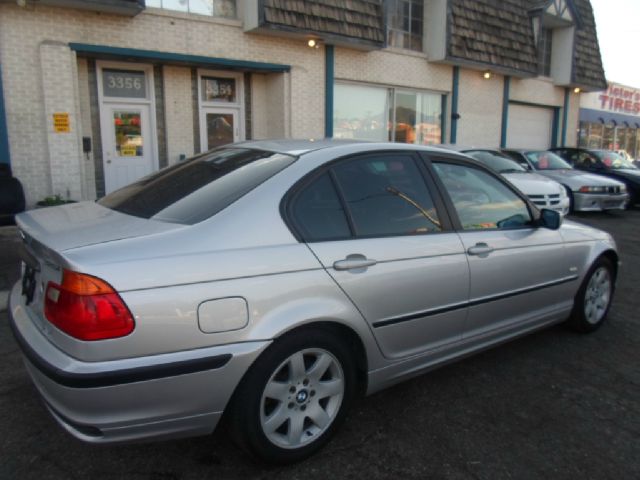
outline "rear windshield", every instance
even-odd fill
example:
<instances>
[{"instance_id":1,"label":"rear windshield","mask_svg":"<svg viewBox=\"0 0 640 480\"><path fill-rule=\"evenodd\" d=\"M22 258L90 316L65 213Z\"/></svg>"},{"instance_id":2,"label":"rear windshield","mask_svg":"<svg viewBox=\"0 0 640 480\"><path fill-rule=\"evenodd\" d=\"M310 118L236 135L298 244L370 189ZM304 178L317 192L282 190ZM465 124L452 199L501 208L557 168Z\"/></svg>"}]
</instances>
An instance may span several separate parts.
<instances>
[{"instance_id":1,"label":"rear windshield","mask_svg":"<svg viewBox=\"0 0 640 480\"><path fill-rule=\"evenodd\" d=\"M194 224L214 215L295 161L295 157L283 154L258 150L238 148L223 148L210 151L161 170L138 181L122 188L102 198L98 203L103 206L129 215L174 223Z\"/></svg>"}]
</instances>

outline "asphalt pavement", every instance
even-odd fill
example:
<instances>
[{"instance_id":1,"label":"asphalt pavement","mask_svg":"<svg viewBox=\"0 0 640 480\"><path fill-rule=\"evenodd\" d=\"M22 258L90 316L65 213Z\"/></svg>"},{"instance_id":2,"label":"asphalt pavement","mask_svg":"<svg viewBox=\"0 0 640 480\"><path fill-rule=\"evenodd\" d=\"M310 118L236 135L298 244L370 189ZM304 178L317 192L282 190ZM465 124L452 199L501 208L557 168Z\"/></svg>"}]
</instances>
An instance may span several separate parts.
<instances>
[{"instance_id":1,"label":"asphalt pavement","mask_svg":"<svg viewBox=\"0 0 640 480\"><path fill-rule=\"evenodd\" d=\"M23 367L20 352L8 329L6 311L0 317L0 479L155 479L159 480L216 479L430 479L640 479L640 294L640 211L582 215L574 218L612 232L618 243L623 264L609 322L593 335L577 335L559 325L445 367L358 401L338 434L326 448L311 459L290 467L268 468L255 463L234 446L222 429L213 436L148 444L113 446L96 446L81 443L64 432L47 413Z\"/></svg>"}]
</instances>

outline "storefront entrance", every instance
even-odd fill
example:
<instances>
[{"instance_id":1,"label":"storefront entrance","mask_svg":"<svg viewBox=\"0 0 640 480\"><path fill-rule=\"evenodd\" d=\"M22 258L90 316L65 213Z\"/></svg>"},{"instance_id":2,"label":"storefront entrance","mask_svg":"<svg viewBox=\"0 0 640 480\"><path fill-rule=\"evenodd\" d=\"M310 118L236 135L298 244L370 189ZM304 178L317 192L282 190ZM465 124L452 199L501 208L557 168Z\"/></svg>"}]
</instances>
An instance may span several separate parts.
<instances>
[{"instance_id":1,"label":"storefront entrance","mask_svg":"<svg viewBox=\"0 0 640 480\"><path fill-rule=\"evenodd\" d=\"M244 105L244 84L242 75L237 73L222 71L199 70L198 75L199 104L200 141L201 152L223 145L239 141L244 139L243 117Z\"/></svg>"},{"instance_id":2,"label":"storefront entrance","mask_svg":"<svg viewBox=\"0 0 640 480\"><path fill-rule=\"evenodd\" d=\"M152 79L153 73L151 66L122 64L98 63L98 85L100 101L100 117L102 144L105 188L107 194L153 172L158 169L157 142L155 134L155 110Z\"/></svg>"}]
</instances>

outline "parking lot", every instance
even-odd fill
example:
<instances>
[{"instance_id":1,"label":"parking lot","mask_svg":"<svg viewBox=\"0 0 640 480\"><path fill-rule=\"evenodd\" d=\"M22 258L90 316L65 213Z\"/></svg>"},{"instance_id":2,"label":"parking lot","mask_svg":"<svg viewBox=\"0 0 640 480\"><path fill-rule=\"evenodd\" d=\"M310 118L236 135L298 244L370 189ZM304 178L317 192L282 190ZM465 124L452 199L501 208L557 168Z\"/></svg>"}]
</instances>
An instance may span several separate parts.
<instances>
[{"instance_id":1,"label":"parking lot","mask_svg":"<svg viewBox=\"0 0 640 480\"><path fill-rule=\"evenodd\" d=\"M559 325L440 369L359 401L335 439L318 455L302 463L288 467L267 468L254 462L237 449L221 429L210 437L145 444L103 447L83 444L66 434L47 413L23 367L19 350L8 329L6 312L0 314L0 479L112 479L278 478L295 479L359 478L510 479L640 479L640 314L640 210L624 212L580 215L571 218L607 230L616 237L623 262L609 323L592 335L576 335Z\"/></svg>"}]
</instances>

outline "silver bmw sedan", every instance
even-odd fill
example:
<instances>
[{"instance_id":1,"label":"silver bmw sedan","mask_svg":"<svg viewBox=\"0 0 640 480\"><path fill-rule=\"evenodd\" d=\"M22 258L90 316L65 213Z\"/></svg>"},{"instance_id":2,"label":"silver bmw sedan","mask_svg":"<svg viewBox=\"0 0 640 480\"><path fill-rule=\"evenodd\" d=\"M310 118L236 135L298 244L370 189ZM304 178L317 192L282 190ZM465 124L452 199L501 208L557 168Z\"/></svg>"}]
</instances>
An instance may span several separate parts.
<instances>
[{"instance_id":1,"label":"silver bmw sedan","mask_svg":"<svg viewBox=\"0 0 640 480\"><path fill-rule=\"evenodd\" d=\"M216 149L164 169L99 200L29 211L16 217L23 241L23 276L9 296L10 322L30 375L52 416L73 436L91 443L124 442L209 434L225 414L231 437L250 453L267 462L284 463L301 460L319 450L337 430L358 394L369 394L455 359L550 325L565 322L579 332L592 332L604 323L614 292L619 257L610 234L562 219L555 210L539 210L508 181L468 157L450 151L404 144L290 140L240 143Z\"/></svg>"}]
</instances>

